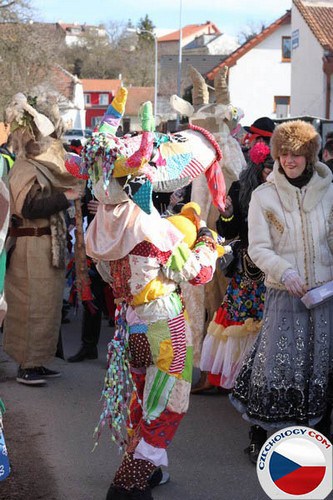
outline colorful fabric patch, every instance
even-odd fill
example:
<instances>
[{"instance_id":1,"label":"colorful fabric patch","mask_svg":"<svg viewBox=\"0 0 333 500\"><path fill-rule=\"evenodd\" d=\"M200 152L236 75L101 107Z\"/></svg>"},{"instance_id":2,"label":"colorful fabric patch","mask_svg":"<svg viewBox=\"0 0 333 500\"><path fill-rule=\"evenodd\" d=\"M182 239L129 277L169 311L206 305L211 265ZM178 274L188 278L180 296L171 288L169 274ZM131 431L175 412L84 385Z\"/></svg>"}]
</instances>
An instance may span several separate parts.
<instances>
[{"instance_id":1,"label":"colorful fabric patch","mask_svg":"<svg viewBox=\"0 0 333 500\"><path fill-rule=\"evenodd\" d=\"M130 335L133 334L146 334L148 330L148 326L145 324L134 324L136 325L129 326L128 329Z\"/></svg>"},{"instance_id":2,"label":"colorful fabric patch","mask_svg":"<svg viewBox=\"0 0 333 500\"><path fill-rule=\"evenodd\" d=\"M173 351L173 360L171 365L169 369L169 373L178 374L182 372L184 367L185 362L186 350L186 345L185 324L184 315L181 313L176 317L172 319L168 320L168 324L170 332Z\"/></svg>"},{"instance_id":3,"label":"colorful fabric patch","mask_svg":"<svg viewBox=\"0 0 333 500\"><path fill-rule=\"evenodd\" d=\"M166 160L167 165L166 167L168 175L165 179L177 179L180 177L186 177L186 173L185 175L184 172L188 167L191 162L192 154L188 153L168 157ZM163 180L163 176L160 176L160 170L159 172L159 180Z\"/></svg>"},{"instance_id":4,"label":"colorful fabric patch","mask_svg":"<svg viewBox=\"0 0 333 500\"><path fill-rule=\"evenodd\" d=\"M183 380L187 381L190 383L192 382L193 364L193 347L191 346L187 346L186 353L184 368L181 375Z\"/></svg>"},{"instance_id":5,"label":"colorful fabric patch","mask_svg":"<svg viewBox=\"0 0 333 500\"><path fill-rule=\"evenodd\" d=\"M175 378L160 370L156 366L147 368L145 389L144 392L144 419L149 420L153 420L159 417L166 408L170 393L175 383Z\"/></svg>"},{"instance_id":6,"label":"colorful fabric patch","mask_svg":"<svg viewBox=\"0 0 333 500\"><path fill-rule=\"evenodd\" d=\"M131 255L156 258L159 262L163 264L166 263L172 252L171 251L165 252L160 251L155 245L147 241L144 241L135 246L135 248L131 251Z\"/></svg>"},{"instance_id":7,"label":"colorful fabric patch","mask_svg":"<svg viewBox=\"0 0 333 500\"><path fill-rule=\"evenodd\" d=\"M169 400L167 407L167 411L168 410L178 413L185 413L188 409L189 403L189 399L191 388L191 383L187 381L183 380L177 380L171 392Z\"/></svg>"},{"instance_id":8,"label":"colorful fabric patch","mask_svg":"<svg viewBox=\"0 0 333 500\"><path fill-rule=\"evenodd\" d=\"M167 321L165 320L160 320L149 325L147 335L149 341L152 354L155 364L159 355L161 342L166 340L170 340L170 333Z\"/></svg>"},{"instance_id":9,"label":"colorful fabric patch","mask_svg":"<svg viewBox=\"0 0 333 500\"><path fill-rule=\"evenodd\" d=\"M127 181L123 188L128 197L134 201L142 210L148 214L151 214L153 208L152 195L152 185L151 181L147 179L146 175L140 175L130 179Z\"/></svg>"},{"instance_id":10,"label":"colorful fabric patch","mask_svg":"<svg viewBox=\"0 0 333 500\"><path fill-rule=\"evenodd\" d=\"M220 165L216 160L205 173L207 181L213 204L221 211L223 211L225 207L226 197L226 187L224 177Z\"/></svg>"},{"instance_id":11,"label":"colorful fabric patch","mask_svg":"<svg viewBox=\"0 0 333 500\"><path fill-rule=\"evenodd\" d=\"M180 178L189 177L193 179L197 177L203 172L204 172L204 167L201 162L197 160L193 157L191 160L182 172Z\"/></svg>"},{"instance_id":12,"label":"colorful fabric patch","mask_svg":"<svg viewBox=\"0 0 333 500\"><path fill-rule=\"evenodd\" d=\"M213 271L212 267L202 267L196 277L188 282L194 286L199 285L206 283L210 281L213 275Z\"/></svg>"},{"instance_id":13,"label":"colorful fabric patch","mask_svg":"<svg viewBox=\"0 0 333 500\"><path fill-rule=\"evenodd\" d=\"M152 358L150 349L150 345L146 335L138 334L132 334L129 338L130 362L131 366L138 368L150 366L152 363Z\"/></svg>"},{"instance_id":14,"label":"colorful fabric patch","mask_svg":"<svg viewBox=\"0 0 333 500\"><path fill-rule=\"evenodd\" d=\"M176 432L181 421L185 414L176 413L166 409L158 418L152 421L148 422L142 421L140 427L140 432L145 441L152 446L160 448L167 448L171 442Z\"/></svg>"},{"instance_id":15,"label":"colorful fabric patch","mask_svg":"<svg viewBox=\"0 0 333 500\"><path fill-rule=\"evenodd\" d=\"M146 303L148 303L160 297L165 295L167 291L167 283L163 282L161 278L156 278L149 282L138 294L134 296L131 303L134 307ZM172 288L174 289L174 285Z\"/></svg>"},{"instance_id":16,"label":"colorful fabric patch","mask_svg":"<svg viewBox=\"0 0 333 500\"><path fill-rule=\"evenodd\" d=\"M167 267L174 271L178 271L178 272L182 269L189 258L191 252L187 245L184 243L180 243L168 260L166 264Z\"/></svg>"},{"instance_id":17,"label":"colorful fabric patch","mask_svg":"<svg viewBox=\"0 0 333 500\"><path fill-rule=\"evenodd\" d=\"M168 466L168 459L166 450L163 448L155 447L146 442L142 437L135 449L134 454L134 458L137 459L149 461L153 463L157 467L162 466Z\"/></svg>"},{"instance_id":18,"label":"colorful fabric patch","mask_svg":"<svg viewBox=\"0 0 333 500\"><path fill-rule=\"evenodd\" d=\"M130 289L129 283L131 278L131 267L129 261L129 257L127 256L122 259L116 260L110 262L110 270L113 280L112 287L114 294L114 298L123 298L129 302L129 304L132 299L132 295Z\"/></svg>"},{"instance_id":19,"label":"colorful fabric patch","mask_svg":"<svg viewBox=\"0 0 333 500\"><path fill-rule=\"evenodd\" d=\"M161 143L160 148L161 153L163 158L168 159L168 158L185 156L189 154L189 151L190 147L188 143L188 140L186 138L185 142L169 141ZM174 137L173 135L172 138Z\"/></svg>"},{"instance_id":20,"label":"colorful fabric patch","mask_svg":"<svg viewBox=\"0 0 333 500\"><path fill-rule=\"evenodd\" d=\"M162 341L159 346L159 354L155 363L158 368L162 371L167 372L169 372L170 366L173 360L173 356L174 354L171 339L167 339L163 341Z\"/></svg>"}]
</instances>

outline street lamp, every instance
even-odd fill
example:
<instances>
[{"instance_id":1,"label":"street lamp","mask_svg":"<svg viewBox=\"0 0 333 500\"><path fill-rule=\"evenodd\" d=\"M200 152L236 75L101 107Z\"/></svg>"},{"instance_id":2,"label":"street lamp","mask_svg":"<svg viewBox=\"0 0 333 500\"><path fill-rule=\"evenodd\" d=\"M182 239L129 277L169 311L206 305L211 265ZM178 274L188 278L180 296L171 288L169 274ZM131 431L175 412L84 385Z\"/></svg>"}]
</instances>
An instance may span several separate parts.
<instances>
[{"instance_id":1,"label":"street lamp","mask_svg":"<svg viewBox=\"0 0 333 500\"><path fill-rule=\"evenodd\" d=\"M182 0L180 0L179 11L179 43L178 64L177 85L177 94L180 98L181 96L181 87L182 65ZM176 122L176 129L177 131L179 127L180 117L179 113L177 113Z\"/></svg>"},{"instance_id":2,"label":"street lamp","mask_svg":"<svg viewBox=\"0 0 333 500\"><path fill-rule=\"evenodd\" d=\"M155 58L154 79L154 115L155 125L156 127L157 107L157 100L158 78L158 43L156 34L150 30L142 29L127 28L127 30L126 31L139 34L143 33L147 33L153 36L154 40L155 48Z\"/></svg>"}]
</instances>

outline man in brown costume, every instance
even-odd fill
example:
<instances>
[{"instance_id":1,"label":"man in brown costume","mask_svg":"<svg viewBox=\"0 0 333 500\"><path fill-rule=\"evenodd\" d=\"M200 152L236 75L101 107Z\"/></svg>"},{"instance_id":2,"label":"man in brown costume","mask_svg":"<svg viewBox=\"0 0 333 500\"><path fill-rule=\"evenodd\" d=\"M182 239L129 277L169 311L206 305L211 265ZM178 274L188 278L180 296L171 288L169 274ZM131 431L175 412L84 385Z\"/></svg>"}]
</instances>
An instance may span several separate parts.
<instances>
[{"instance_id":1,"label":"man in brown costume","mask_svg":"<svg viewBox=\"0 0 333 500\"><path fill-rule=\"evenodd\" d=\"M9 255L10 259L5 282L5 293L8 304L8 311L4 326L4 349L19 365L17 381L29 385L45 384L46 378L60 376L59 372L47 369L44 365L51 361L56 351L61 319L65 265L66 226L63 212L70 204L70 200L81 198L83 191L82 182L72 176L66 171L64 163L64 151L60 138L63 131L63 123L60 117L57 105L46 97L29 100L22 94L17 94L7 110L7 119L11 124L14 147L17 157L9 176L9 183L11 210L11 221L9 245Z\"/></svg>"}]
</instances>

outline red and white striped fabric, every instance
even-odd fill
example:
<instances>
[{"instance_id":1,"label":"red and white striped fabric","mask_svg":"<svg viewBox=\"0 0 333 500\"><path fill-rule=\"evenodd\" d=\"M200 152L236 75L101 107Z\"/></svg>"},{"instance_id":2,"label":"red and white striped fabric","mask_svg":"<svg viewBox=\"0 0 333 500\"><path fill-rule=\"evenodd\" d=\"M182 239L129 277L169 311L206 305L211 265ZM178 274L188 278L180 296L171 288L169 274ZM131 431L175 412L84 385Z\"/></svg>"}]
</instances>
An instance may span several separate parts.
<instances>
[{"instance_id":1,"label":"red and white striped fabric","mask_svg":"<svg viewBox=\"0 0 333 500\"><path fill-rule=\"evenodd\" d=\"M202 173L203 173L205 169L201 162L194 158L192 158L189 163L184 169L180 175L180 178L184 178L189 177L193 179L197 177Z\"/></svg>"},{"instance_id":2,"label":"red and white striped fabric","mask_svg":"<svg viewBox=\"0 0 333 500\"><path fill-rule=\"evenodd\" d=\"M184 369L186 354L186 342L185 325L185 321L183 313L181 313L173 319L168 320L168 324L170 332L171 340L173 351L173 360L169 369L169 373L181 373Z\"/></svg>"}]
</instances>

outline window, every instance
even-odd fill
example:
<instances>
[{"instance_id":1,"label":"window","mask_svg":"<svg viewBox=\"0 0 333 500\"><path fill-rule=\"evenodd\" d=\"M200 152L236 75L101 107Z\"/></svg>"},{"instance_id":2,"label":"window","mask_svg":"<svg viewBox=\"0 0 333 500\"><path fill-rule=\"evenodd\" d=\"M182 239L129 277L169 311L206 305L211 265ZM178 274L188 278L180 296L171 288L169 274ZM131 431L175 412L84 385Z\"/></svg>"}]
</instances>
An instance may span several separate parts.
<instances>
[{"instance_id":1,"label":"window","mask_svg":"<svg viewBox=\"0 0 333 500\"><path fill-rule=\"evenodd\" d=\"M84 101L85 105L91 104L91 98L90 94L84 94Z\"/></svg>"},{"instance_id":2,"label":"window","mask_svg":"<svg viewBox=\"0 0 333 500\"><path fill-rule=\"evenodd\" d=\"M289 36L283 36L282 39L282 61L285 62L289 62L291 59L291 37Z\"/></svg>"},{"instance_id":3,"label":"window","mask_svg":"<svg viewBox=\"0 0 333 500\"><path fill-rule=\"evenodd\" d=\"M99 96L99 105L108 105L108 94L106 93L101 93Z\"/></svg>"},{"instance_id":4,"label":"window","mask_svg":"<svg viewBox=\"0 0 333 500\"><path fill-rule=\"evenodd\" d=\"M92 127L94 128L98 125L99 125L102 119L102 116L94 116L96 117L92 117L91 122Z\"/></svg>"},{"instance_id":5,"label":"window","mask_svg":"<svg viewBox=\"0 0 333 500\"><path fill-rule=\"evenodd\" d=\"M276 114L276 118L284 118L288 117L289 113L290 100L290 96L275 96L274 99L274 111Z\"/></svg>"}]
</instances>

